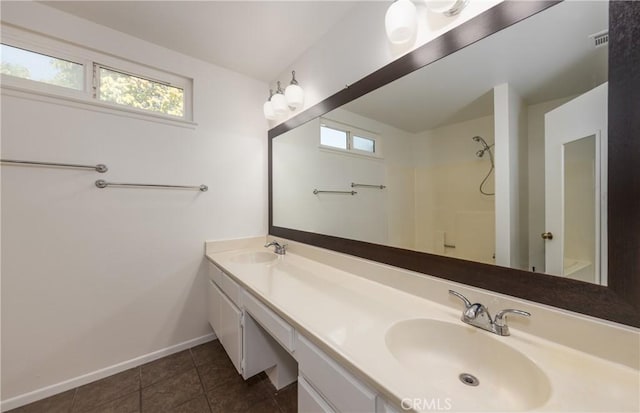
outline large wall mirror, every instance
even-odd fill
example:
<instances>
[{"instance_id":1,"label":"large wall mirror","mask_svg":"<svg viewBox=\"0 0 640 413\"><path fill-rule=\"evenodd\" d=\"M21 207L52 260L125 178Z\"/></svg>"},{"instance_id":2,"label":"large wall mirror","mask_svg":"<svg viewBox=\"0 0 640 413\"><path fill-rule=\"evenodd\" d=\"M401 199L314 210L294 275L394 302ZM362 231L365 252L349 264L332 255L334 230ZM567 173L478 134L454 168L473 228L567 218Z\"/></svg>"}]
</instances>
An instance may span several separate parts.
<instances>
[{"instance_id":1,"label":"large wall mirror","mask_svg":"<svg viewBox=\"0 0 640 413\"><path fill-rule=\"evenodd\" d=\"M493 290L637 326L639 322L638 211L616 205L622 199L637 207L638 188L621 188L620 173L631 186L638 167L617 157L619 145L638 151L622 142L634 133L634 125L624 123L624 87L638 84L638 72L628 51L619 57L616 51L629 47L637 53L637 40L629 36L632 26L638 26L638 7L625 2L611 7L607 1L569 1L559 3L505 2L362 81L319 105L312 112L270 131L270 233ZM626 231L618 224L620 211L626 211ZM623 241L626 251L611 251Z\"/></svg>"}]
</instances>

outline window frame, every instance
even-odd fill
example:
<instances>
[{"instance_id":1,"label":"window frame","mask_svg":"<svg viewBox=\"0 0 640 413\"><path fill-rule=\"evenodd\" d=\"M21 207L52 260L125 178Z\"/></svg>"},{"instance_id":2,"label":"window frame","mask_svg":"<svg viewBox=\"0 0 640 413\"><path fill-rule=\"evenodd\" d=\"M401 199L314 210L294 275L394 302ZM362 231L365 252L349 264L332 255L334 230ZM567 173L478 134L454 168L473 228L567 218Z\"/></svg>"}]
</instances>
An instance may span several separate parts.
<instances>
[{"instance_id":1,"label":"window frame","mask_svg":"<svg viewBox=\"0 0 640 413\"><path fill-rule=\"evenodd\" d=\"M130 113L137 117L141 117L153 120L157 119L193 125L193 79L166 71L98 52L4 24L1 28L2 44L55 58L69 61L83 65L84 77L83 90L79 90L4 74L0 74L0 85L4 94L6 89L42 95L48 98L59 98L102 108L112 113ZM183 90L183 113L182 117L100 100L93 88L98 85L94 70L96 66L179 88Z\"/></svg>"},{"instance_id":2,"label":"window frame","mask_svg":"<svg viewBox=\"0 0 640 413\"><path fill-rule=\"evenodd\" d=\"M320 127L318 130L319 147L324 150L334 151L342 153L374 158L382 158L382 147L381 143L382 139L380 134L350 125L323 117L324 118L320 118ZM321 128L324 127L337 130L347 133L346 149L336 147L322 144L322 139ZM373 141L374 152L365 151L354 148L353 141L354 136L359 138L366 139Z\"/></svg>"}]
</instances>

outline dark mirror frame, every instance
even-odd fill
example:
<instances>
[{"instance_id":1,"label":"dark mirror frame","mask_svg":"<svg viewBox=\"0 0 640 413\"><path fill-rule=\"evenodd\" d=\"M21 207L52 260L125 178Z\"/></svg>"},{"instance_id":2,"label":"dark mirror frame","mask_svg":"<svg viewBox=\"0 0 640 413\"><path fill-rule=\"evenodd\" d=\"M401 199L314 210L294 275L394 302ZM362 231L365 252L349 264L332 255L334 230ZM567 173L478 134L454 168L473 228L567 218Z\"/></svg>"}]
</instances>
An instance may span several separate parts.
<instances>
[{"instance_id":1,"label":"dark mirror frame","mask_svg":"<svg viewBox=\"0 0 640 413\"><path fill-rule=\"evenodd\" d=\"M272 139L296 127L490 35L552 6L559 1L535 1L519 2L505 1L349 86L295 117L271 129L268 134L269 202L269 234L461 283L640 328L640 2L628 1L611 1L609 6L608 183L608 270L609 285L606 287L561 277L491 265L320 234L273 226Z\"/></svg>"}]
</instances>

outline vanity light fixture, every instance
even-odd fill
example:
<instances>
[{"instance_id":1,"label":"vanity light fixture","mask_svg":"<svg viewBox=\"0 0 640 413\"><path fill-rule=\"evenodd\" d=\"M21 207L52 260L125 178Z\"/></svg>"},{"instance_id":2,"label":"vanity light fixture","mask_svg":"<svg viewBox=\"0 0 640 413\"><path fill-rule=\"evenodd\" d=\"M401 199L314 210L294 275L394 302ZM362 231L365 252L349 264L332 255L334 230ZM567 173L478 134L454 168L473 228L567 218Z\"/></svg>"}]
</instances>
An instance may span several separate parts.
<instances>
[{"instance_id":1,"label":"vanity light fixture","mask_svg":"<svg viewBox=\"0 0 640 413\"><path fill-rule=\"evenodd\" d=\"M270 97L263 107L263 111L264 115L267 120L275 120L283 117L289 113L289 111L295 111L302 108L304 105L304 90L300 87L295 75L295 71L292 71L292 78L289 84L283 92L280 81L277 82L277 88L275 94L270 88Z\"/></svg>"},{"instance_id":2,"label":"vanity light fixture","mask_svg":"<svg viewBox=\"0 0 640 413\"><path fill-rule=\"evenodd\" d=\"M295 77L295 71L292 71L292 79L290 83L285 90L285 96L288 106L294 111L302 107L304 103L304 93L303 89L299 86L298 82Z\"/></svg>"},{"instance_id":3,"label":"vanity light fixture","mask_svg":"<svg viewBox=\"0 0 640 413\"><path fill-rule=\"evenodd\" d=\"M417 30L417 14L415 4L410 0L395 0L388 9L385 16L385 27L387 36L390 42L397 45L405 44L413 39Z\"/></svg>"},{"instance_id":4,"label":"vanity light fixture","mask_svg":"<svg viewBox=\"0 0 640 413\"><path fill-rule=\"evenodd\" d=\"M448 17L454 16L458 14L466 7L470 0L425 0L425 3L429 11L443 14Z\"/></svg>"},{"instance_id":5,"label":"vanity light fixture","mask_svg":"<svg viewBox=\"0 0 640 413\"><path fill-rule=\"evenodd\" d=\"M277 87L276 92L271 98L272 105L276 116L279 117L286 115L288 111L288 108L285 96L284 96L280 81L277 81Z\"/></svg>"},{"instance_id":6,"label":"vanity light fixture","mask_svg":"<svg viewBox=\"0 0 640 413\"><path fill-rule=\"evenodd\" d=\"M263 111L264 115L267 120L275 120L277 117L272 103L271 100L273 96L273 91L274 90L270 89L270 95L268 99L264 104L263 107Z\"/></svg>"}]
</instances>

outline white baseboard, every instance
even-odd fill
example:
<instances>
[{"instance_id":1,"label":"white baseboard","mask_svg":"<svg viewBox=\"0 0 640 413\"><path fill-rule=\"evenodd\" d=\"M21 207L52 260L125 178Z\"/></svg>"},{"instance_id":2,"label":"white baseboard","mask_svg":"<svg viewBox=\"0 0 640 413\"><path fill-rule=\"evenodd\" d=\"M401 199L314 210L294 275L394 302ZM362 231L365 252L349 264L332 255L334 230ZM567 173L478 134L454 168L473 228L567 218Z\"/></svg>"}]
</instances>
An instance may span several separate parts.
<instances>
[{"instance_id":1,"label":"white baseboard","mask_svg":"<svg viewBox=\"0 0 640 413\"><path fill-rule=\"evenodd\" d=\"M214 340L217 337L212 333L199 337L162 349L101 369L52 385L2 401L0 403L0 411L4 412L63 392L92 382L141 365L180 351Z\"/></svg>"}]
</instances>

